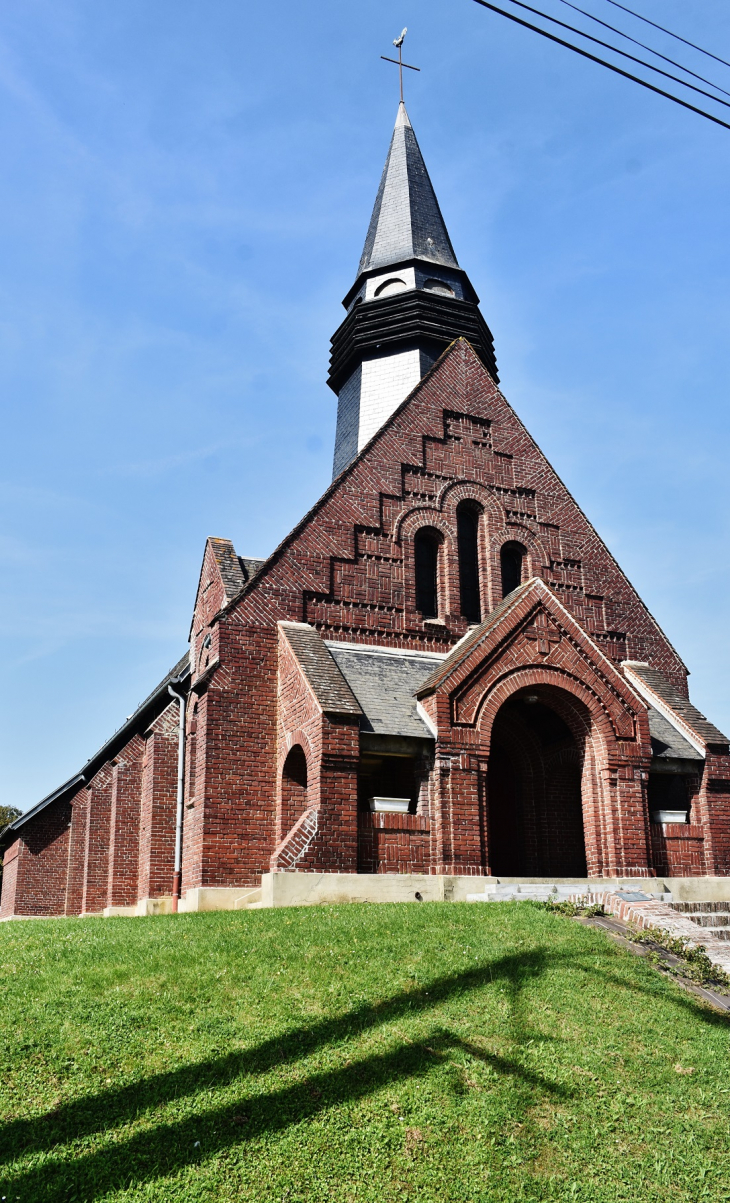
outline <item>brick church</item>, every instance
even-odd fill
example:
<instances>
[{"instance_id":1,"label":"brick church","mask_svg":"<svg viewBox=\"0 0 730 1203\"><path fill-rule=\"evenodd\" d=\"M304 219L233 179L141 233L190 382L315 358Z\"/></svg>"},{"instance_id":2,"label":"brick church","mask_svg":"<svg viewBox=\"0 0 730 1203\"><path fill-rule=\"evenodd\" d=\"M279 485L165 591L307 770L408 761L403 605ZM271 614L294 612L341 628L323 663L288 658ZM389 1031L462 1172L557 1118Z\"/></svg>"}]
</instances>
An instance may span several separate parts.
<instances>
[{"instance_id":1,"label":"brick church","mask_svg":"<svg viewBox=\"0 0 730 1203\"><path fill-rule=\"evenodd\" d=\"M224 538L208 539L192 617L189 650L110 740L70 779L0 833L4 859L0 916L123 914L245 905L267 889L334 875L363 884L402 880L547 879L635 879L721 877L730 873L730 756L727 738L690 703L684 663L499 389L493 341L469 277L458 263L406 109L401 103L354 285L344 299L345 318L333 337L329 383L338 400L333 481L325 493L266 560L249 559Z\"/></svg>"}]
</instances>

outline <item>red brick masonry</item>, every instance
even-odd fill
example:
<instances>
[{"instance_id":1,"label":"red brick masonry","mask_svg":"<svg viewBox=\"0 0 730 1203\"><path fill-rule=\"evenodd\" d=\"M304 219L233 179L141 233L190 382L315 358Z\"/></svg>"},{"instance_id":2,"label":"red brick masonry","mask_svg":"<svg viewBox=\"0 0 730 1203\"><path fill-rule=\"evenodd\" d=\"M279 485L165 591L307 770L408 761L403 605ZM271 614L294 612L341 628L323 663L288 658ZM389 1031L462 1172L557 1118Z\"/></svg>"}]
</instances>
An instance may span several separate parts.
<instances>
[{"instance_id":1,"label":"red brick masonry","mask_svg":"<svg viewBox=\"0 0 730 1203\"><path fill-rule=\"evenodd\" d=\"M192 623L188 683L183 891L200 886L255 886L270 867L339 871L483 874L490 871L489 772L493 724L518 699L533 696L558 717L574 755L582 808L586 869L593 876L730 873L730 758L726 741L704 737L690 824L675 828L650 823L646 786L653 758L645 702L620 667L627 660L649 665L685 700L688 670L466 341L458 340L263 565L240 560L227 540L207 541ZM6 838L1 916L86 913L171 893L178 703L163 695L152 718L146 713L91 778L46 806ZM327 639L448 655L419 700L436 735L417 810L412 816L369 815L358 801L361 717L318 695L281 624L302 623ZM471 632L460 610L456 509L467 500L478 513L478 566L482 624ZM438 616L426 619L415 607L414 535L425 526L438 538ZM558 773L536 746L525 751L525 773L540 770L551 825L559 829L571 774L568 759ZM508 541L524 548L523 586L503 604L500 551Z\"/></svg>"}]
</instances>

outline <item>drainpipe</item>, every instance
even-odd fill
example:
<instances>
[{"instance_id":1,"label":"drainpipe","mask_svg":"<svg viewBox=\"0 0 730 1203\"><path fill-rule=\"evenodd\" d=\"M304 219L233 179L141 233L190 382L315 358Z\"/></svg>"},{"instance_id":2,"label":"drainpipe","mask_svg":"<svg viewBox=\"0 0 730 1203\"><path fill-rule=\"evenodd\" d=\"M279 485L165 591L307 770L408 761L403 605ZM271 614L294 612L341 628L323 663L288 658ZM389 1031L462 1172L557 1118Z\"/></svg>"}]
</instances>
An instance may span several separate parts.
<instances>
[{"instance_id":1,"label":"drainpipe","mask_svg":"<svg viewBox=\"0 0 730 1203\"><path fill-rule=\"evenodd\" d=\"M184 804L185 732L186 698L184 694L177 692L170 683L168 689L169 694L178 701L179 707L178 771L177 776L177 800L172 905L172 912L177 914L181 888L182 846Z\"/></svg>"}]
</instances>

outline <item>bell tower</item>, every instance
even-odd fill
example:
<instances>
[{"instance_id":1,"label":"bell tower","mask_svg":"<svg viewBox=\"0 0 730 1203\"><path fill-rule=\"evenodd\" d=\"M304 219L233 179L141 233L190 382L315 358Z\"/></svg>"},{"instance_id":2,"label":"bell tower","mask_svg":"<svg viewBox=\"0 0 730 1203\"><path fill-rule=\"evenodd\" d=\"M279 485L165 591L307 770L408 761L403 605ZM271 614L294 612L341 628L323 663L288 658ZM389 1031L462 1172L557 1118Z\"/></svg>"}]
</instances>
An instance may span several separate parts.
<instances>
[{"instance_id":1,"label":"bell tower","mask_svg":"<svg viewBox=\"0 0 730 1203\"><path fill-rule=\"evenodd\" d=\"M401 101L355 282L343 301L347 315L332 339L328 384L339 397L333 479L345 468L408 395L446 347L458 336L468 339L494 380L498 380L492 335L478 307L479 298L457 260L405 104Z\"/></svg>"}]
</instances>

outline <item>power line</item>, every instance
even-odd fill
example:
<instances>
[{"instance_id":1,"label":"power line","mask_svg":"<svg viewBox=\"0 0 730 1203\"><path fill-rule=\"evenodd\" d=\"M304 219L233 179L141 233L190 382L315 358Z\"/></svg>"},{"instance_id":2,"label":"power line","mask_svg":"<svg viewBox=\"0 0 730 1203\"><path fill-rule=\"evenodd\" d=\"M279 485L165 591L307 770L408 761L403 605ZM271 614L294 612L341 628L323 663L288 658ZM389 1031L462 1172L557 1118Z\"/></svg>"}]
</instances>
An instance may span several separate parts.
<instances>
[{"instance_id":1,"label":"power line","mask_svg":"<svg viewBox=\"0 0 730 1203\"><path fill-rule=\"evenodd\" d=\"M665 28L619 3L618 0L608 0L608 2L646 23L661 31L723 64L730 67L730 63L723 59Z\"/></svg>"},{"instance_id":2,"label":"power line","mask_svg":"<svg viewBox=\"0 0 730 1203\"><path fill-rule=\"evenodd\" d=\"M622 37L637 45L688 74L716 89L726 95L730 96L729 92L674 60L664 55L594 15L572 3L571 0L561 0L562 3Z\"/></svg>"},{"instance_id":3,"label":"power line","mask_svg":"<svg viewBox=\"0 0 730 1203\"><path fill-rule=\"evenodd\" d=\"M561 27L640 65L706 97L711 99L715 102L730 108L730 103L658 67L620 49L575 27L545 13L520 0L510 0L510 2Z\"/></svg>"},{"instance_id":4,"label":"power line","mask_svg":"<svg viewBox=\"0 0 730 1203\"><path fill-rule=\"evenodd\" d=\"M496 6L486 0L473 0L478 4L524 27L529 29L554 42L563 46L588 59L605 67L613 72L638 84L657 94L661 95L723 127L730 130L730 124L676 96L661 89L598 57Z\"/></svg>"}]
</instances>

